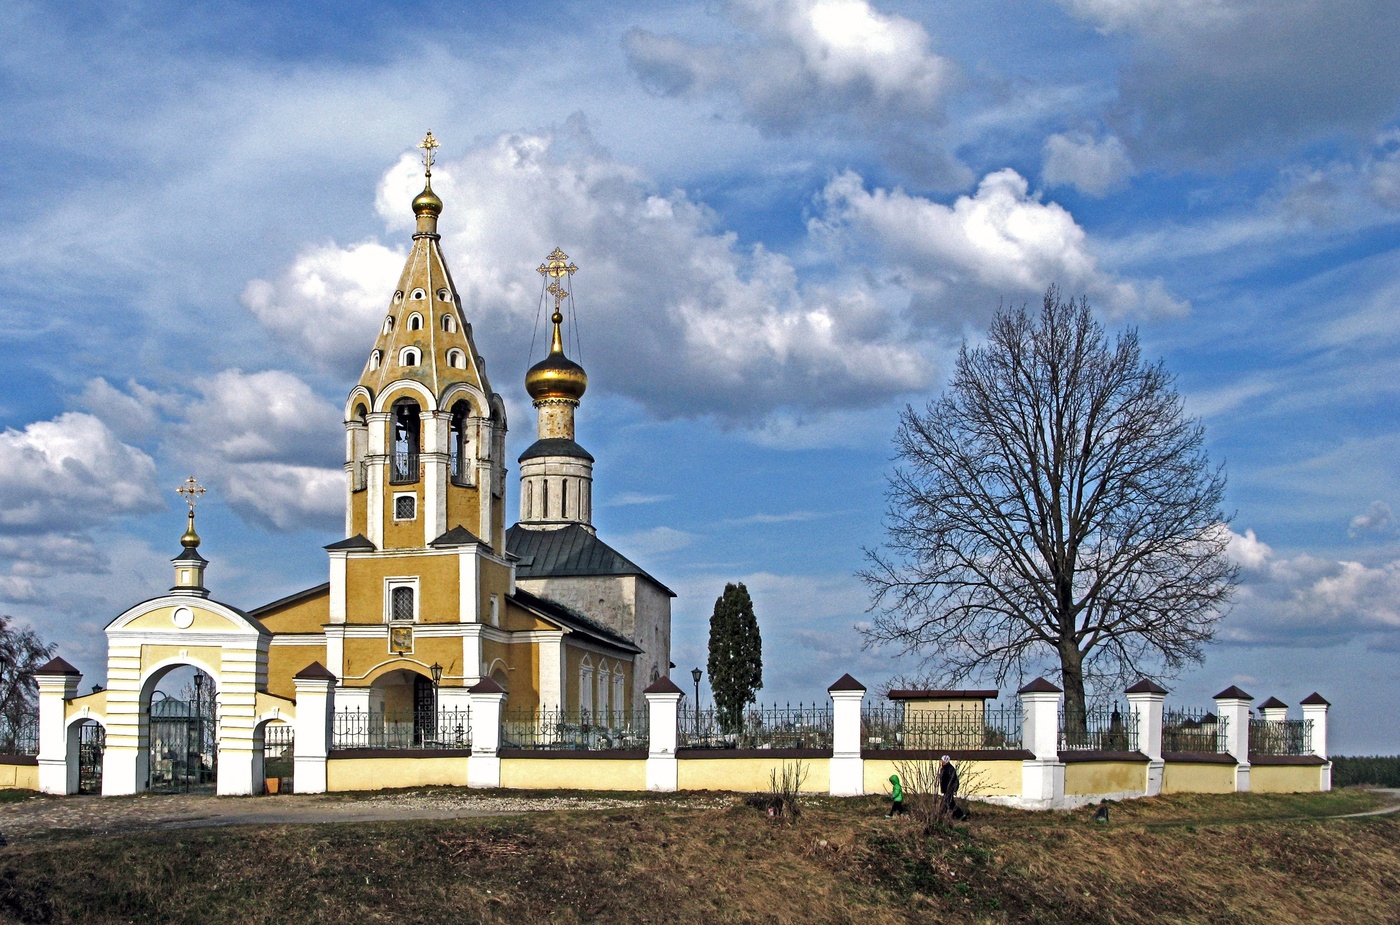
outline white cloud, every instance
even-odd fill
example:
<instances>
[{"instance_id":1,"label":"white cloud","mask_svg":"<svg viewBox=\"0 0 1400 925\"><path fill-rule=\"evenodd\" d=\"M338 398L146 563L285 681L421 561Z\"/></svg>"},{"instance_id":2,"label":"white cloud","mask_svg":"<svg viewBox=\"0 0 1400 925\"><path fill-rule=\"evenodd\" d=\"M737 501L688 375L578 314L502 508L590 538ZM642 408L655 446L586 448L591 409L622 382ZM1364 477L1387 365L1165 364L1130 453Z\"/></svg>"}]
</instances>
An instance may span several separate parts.
<instances>
[{"instance_id":1,"label":"white cloud","mask_svg":"<svg viewBox=\"0 0 1400 925\"><path fill-rule=\"evenodd\" d=\"M11 530L30 532L77 531L89 529L113 517L160 509L153 459L137 448L122 443L102 421L89 414L68 411L53 420L31 423L22 430L6 429L0 436L0 524Z\"/></svg>"},{"instance_id":2,"label":"white cloud","mask_svg":"<svg viewBox=\"0 0 1400 925\"><path fill-rule=\"evenodd\" d=\"M523 358L540 300L539 278L533 269L554 246L562 246L583 269L575 278L584 364L601 387L633 397L663 417L714 414L734 419L758 419L776 407L819 400L827 407L862 407L928 384L932 370L917 342L911 343L898 322L898 306L868 291L860 277L838 278L823 285L803 285L791 260L760 246L741 246L735 234L717 228L715 214L680 191L660 192L640 171L607 158L577 120L560 133L506 134L434 169L434 186L444 198L443 246L485 357ZM282 276L250 286L249 299L276 330L348 375L358 373L393 284L385 281L376 301L361 266L393 263L387 248L362 243L338 252L332 246L305 253ZM377 199L388 224L402 235L411 220L407 204L421 187L420 170L406 157L386 173ZM353 326L336 319L348 313L364 318Z\"/></svg>"},{"instance_id":3,"label":"white cloud","mask_svg":"<svg viewBox=\"0 0 1400 925\"><path fill-rule=\"evenodd\" d=\"M1159 280L1141 284L1124 280L1100 268L1084 231L1064 207L1031 195L1027 181L1009 167L985 176L974 194L961 196L950 207L896 190L867 190L861 177L849 170L830 182L821 196L828 212L812 223L815 232L842 237L863 236L875 244L892 265L910 275L903 284L931 304L936 313L958 319L988 314L999 296L1034 297L1056 282L1066 293L1085 293L1099 310L1111 317L1184 314L1189 308L1169 295Z\"/></svg>"},{"instance_id":4,"label":"white cloud","mask_svg":"<svg viewBox=\"0 0 1400 925\"><path fill-rule=\"evenodd\" d=\"M1377 500L1371 504L1366 511L1353 517L1349 524L1348 535L1353 539L1369 536L1383 536L1395 531L1395 520L1390 504Z\"/></svg>"},{"instance_id":5,"label":"white cloud","mask_svg":"<svg viewBox=\"0 0 1400 925\"><path fill-rule=\"evenodd\" d=\"M658 503L671 500L675 496L668 494L651 494L632 491L620 493L604 502L608 506L628 506Z\"/></svg>"},{"instance_id":6,"label":"white cloud","mask_svg":"<svg viewBox=\"0 0 1400 925\"><path fill-rule=\"evenodd\" d=\"M627 551L627 555L634 558L660 555L688 547L695 539L694 534L664 526L658 526L616 538L616 545Z\"/></svg>"},{"instance_id":7,"label":"white cloud","mask_svg":"<svg viewBox=\"0 0 1400 925\"><path fill-rule=\"evenodd\" d=\"M1400 643L1400 560L1368 565L1360 562L1328 560L1305 553L1290 557L1278 555L1271 547L1256 538L1252 530L1231 536L1230 553L1241 568L1241 584L1237 591L1233 611L1221 627L1217 638L1227 642L1262 645L1332 645L1359 638L1376 648L1393 648Z\"/></svg>"},{"instance_id":8,"label":"white cloud","mask_svg":"<svg viewBox=\"0 0 1400 925\"><path fill-rule=\"evenodd\" d=\"M1072 186L1089 195L1100 196L1123 187L1133 172L1133 166L1121 141L1116 137L1111 135L1099 140L1084 134L1052 134L1044 143L1044 165L1042 169L1042 180L1048 186Z\"/></svg>"}]
</instances>

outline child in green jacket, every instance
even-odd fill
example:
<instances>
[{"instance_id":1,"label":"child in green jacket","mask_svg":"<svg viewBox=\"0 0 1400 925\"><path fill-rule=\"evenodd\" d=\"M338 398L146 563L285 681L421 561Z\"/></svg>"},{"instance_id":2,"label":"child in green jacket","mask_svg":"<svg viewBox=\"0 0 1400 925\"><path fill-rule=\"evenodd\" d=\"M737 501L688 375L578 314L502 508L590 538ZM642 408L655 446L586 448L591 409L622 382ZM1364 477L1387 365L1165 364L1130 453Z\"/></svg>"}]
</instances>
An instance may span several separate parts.
<instances>
[{"instance_id":1,"label":"child in green jacket","mask_svg":"<svg viewBox=\"0 0 1400 925\"><path fill-rule=\"evenodd\" d=\"M905 814L904 793L898 774L890 776L889 780L892 784L891 801L891 807L887 817L892 817L896 815L901 815Z\"/></svg>"}]
</instances>

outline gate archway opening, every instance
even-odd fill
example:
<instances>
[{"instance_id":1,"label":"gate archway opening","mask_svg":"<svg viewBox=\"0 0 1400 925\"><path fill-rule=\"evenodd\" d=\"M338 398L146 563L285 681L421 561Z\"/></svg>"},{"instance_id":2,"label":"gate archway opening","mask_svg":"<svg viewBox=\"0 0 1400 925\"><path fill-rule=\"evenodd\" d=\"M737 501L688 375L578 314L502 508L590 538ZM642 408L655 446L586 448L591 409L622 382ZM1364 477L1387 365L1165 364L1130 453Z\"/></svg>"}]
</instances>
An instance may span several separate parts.
<instances>
[{"instance_id":1,"label":"gate archway opening","mask_svg":"<svg viewBox=\"0 0 1400 925\"><path fill-rule=\"evenodd\" d=\"M217 691L212 677L196 667L191 675L187 666L173 666L150 681L154 682L145 710L148 750L146 790L153 793L215 792L217 784L220 728Z\"/></svg>"},{"instance_id":2,"label":"gate archway opening","mask_svg":"<svg viewBox=\"0 0 1400 925\"><path fill-rule=\"evenodd\" d=\"M76 723L73 731L76 735L78 768L77 794L100 794L102 790L102 778L105 747L105 728L97 722L89 719Z\"/></svg>"}]
</instances>

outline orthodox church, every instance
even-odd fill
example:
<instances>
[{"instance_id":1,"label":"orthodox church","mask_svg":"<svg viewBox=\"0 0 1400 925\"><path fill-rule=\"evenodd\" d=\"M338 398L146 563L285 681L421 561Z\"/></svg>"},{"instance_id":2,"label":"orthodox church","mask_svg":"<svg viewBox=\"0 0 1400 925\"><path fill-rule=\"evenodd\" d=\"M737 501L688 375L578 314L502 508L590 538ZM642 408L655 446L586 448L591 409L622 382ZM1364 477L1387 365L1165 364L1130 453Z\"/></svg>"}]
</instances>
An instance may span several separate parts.
<instances>
[{"instance_id":1,"label":"orthodox church","mask_svg":"<svg viewBox=\"0 0 1400 925\"><path fill-rule=\"evenodd\" d=\"M425 188L411 203L417 221L410 252L365 366L345 403L345 539L329 545L329 581L246 613L268 633L266 691L291 699L295 674L317 662L335 676L338 708L397 711L437 703L443 710L466 705L467 689L488 678L508 693L508 710L641 709L643 689L669 669L671 590L598 537L592 522L592 456L576 441L575 414L589 381L583 368L565 355L562 310L576 266L558 249L538 268L554 301L550 354L526 373L525 386L537 413L537 440L520 455L520 521L507 529L506 405L493 390L440 245L437 227L443 204L430 185L435 139L424 139ZM202 567L190 573L202 591ZM192 545L182 557L199 557Z\"/></svg>"}]
</instances>

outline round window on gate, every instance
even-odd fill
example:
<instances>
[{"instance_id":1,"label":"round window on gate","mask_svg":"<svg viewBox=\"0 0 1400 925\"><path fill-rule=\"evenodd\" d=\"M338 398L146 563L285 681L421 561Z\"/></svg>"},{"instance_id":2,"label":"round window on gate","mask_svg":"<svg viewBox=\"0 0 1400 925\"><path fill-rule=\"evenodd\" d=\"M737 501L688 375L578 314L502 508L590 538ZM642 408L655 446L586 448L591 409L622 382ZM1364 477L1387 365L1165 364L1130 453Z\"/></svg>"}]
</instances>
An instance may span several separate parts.
<instances>
[{"instance_id":1,"label":"round window on gate","mask_svg":"<svg viewBox=\"0 0 1400 925\"><path fill-rule=\"evenodd\" d=\"M173 612L172 617L173 622L176 627L182 629L186 629L193 625L194 619L193 611L187 607L179 607Z\"/></svg>"}]
</instances>

